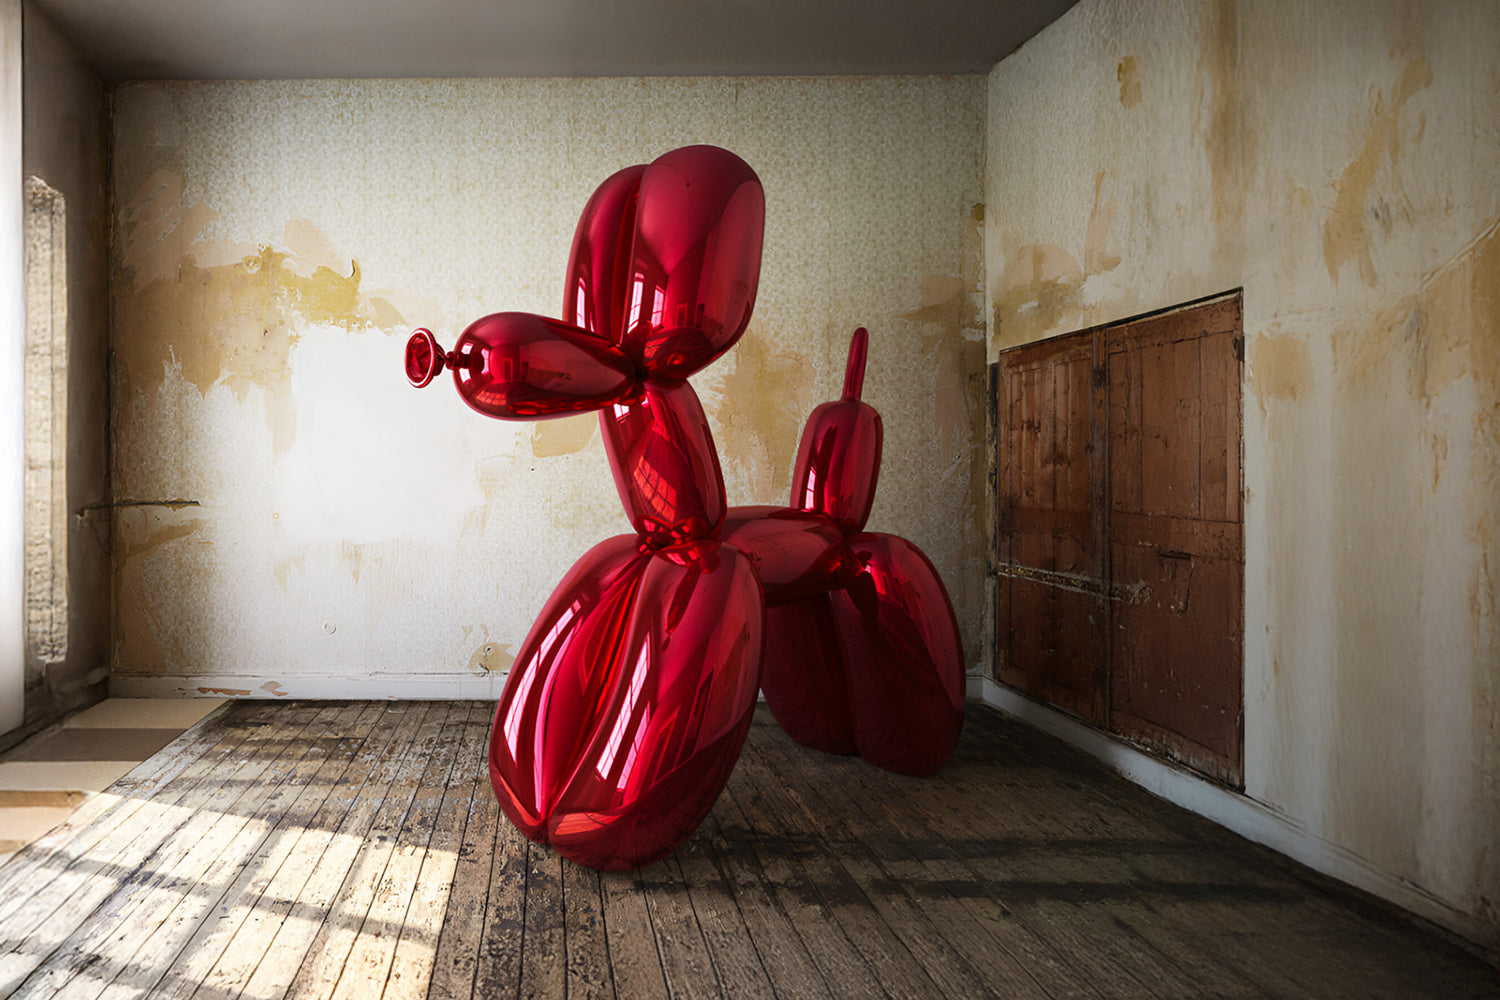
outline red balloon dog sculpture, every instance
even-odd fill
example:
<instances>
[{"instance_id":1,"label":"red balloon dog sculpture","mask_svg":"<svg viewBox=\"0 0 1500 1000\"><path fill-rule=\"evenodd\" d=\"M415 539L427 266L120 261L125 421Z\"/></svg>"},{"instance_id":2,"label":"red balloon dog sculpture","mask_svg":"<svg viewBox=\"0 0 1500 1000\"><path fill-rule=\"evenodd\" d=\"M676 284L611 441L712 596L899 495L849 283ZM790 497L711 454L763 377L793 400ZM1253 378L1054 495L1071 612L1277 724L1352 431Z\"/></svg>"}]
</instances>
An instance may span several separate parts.
<instances>
[{"instance_id":1,"label":"red balloon dog sculpture","mask_svg":"<svg viewBox=\"0 0 1500 1000\"><path fill-rule=\"evenodd\" d=\"M880 417L860 399L866 351L865 329L853 335L842 398L816 408L800 441L790 507L727 507L721 468L703 410L686 378L727 351L746 329L758 285L765 201L757 175L732 152L693 145L617 173L601 184L584 209L571 250L562 321L516 312L479 318L446 353L426 329L413 334L406 348L406 375L420 388L447 367L463 400L481 413L503 419L539 419L598 409L604 445L623 506L637 533L599 542L574 565L548 600L515 659L498 707L490 737L489 772L500 805L524 834L591 868L640 867L675 849L698 826L727 782L746 738L759 688L786 732L807 746L834 753L858 752L879 766L907 774L931 773L951 755L963 723L963 659L951 606L937 573L916 546L896 536L862 532L875 492L882 442Z\"/></svg>"}]
</instances>

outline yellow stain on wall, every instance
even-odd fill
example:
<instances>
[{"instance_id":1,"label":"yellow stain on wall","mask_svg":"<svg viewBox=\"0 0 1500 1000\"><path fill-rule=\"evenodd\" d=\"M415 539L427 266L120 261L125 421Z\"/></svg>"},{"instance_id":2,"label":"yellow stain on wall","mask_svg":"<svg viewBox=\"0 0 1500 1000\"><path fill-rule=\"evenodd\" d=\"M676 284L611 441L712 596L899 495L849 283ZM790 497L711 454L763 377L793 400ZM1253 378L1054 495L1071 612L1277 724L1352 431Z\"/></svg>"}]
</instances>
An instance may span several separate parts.
<instances>
[{"instance_id":1,"label":"yellow stain on wall","mask_svg":"<svg viewBox=\"0 0 1500 1000\"><path fill-rule=\"evenodd\" d=\"M1088 278L1114 270L1121 262L1121 256L1107 254L1106 247L1117 204L1113 196L1101 201L1107 172L1100 170L1096 176L1094 198L1087 222L1082 265L1073 254L1056 242L1015 245L1014 237L1007 233L1001 235L1004 264L992 287L994 325L1001 347L1031 342L1044 336L1077 328L1084 315L1083 285Z\"/></svg>"},{"instance_id":2,"label":"yellow stain on wall","mask_svg":"<svg viewBox=\"0 0 1500 1000\"><path fill-rule=\"evenodd\" d=\"M1374 287L1377 277L1371 253L1372 243L1367 224L1367 209L1371 188L1378 170L1387 159L1395 160L1400 154L1400 117L1402 109L1416 94L1433 83L1433 71L1424 55L1407 64L1393 90L1389 104L1382 93L1377 92L1360 151L1334 183L1335 201L1324 226L1323 251L1329 276L1336 282L1344 265L1352 260L1356 262L1361 280L1365 285Z\"/></svg>"},{"instance_id":3,"label":"yellow stain on wall","mask_svg":"<svg viewBox=\"0 0 1500 1000\"><path fill-rule=\"evenodd\" d=\"M713 412L719 424L718 451L724 465L736 465L749 480L752 497L729 497L730 504L785 503L802 425L810 407L808 403L813 373L805 354L773 345L768 336L753 325L734 346L735 369L724 379Z\"/></svg>"},{"instance_id":4,"label":"yellow stain on wall","mask_svg":"<svg viewBox=\"0 0 1500 1000\"><path fill-rule=\"evenodd\" d=\"M1117 80L1119 84L1119 99L1123 108L1130 109L1139 105L1142 99L1142 88L1140 62L1135 55L1127 55L1117 64Z\"/></svg>"},{"instance_id":5,"label":"yellow stain on wall","mask_svg":"<svg viewBox=\"0 0 1500 1000\"><path fill-rule=\"evenodd\" d=\"M1309 345L1304 339L1290 334L1271 334L1259 333L1251 340L1249 353L1250 367L1246 383L1263 407L1270 400L1296 401L1308 391L1313 379L1313 364Z\"/></svg>"},{"instance_id":6,"label":"yellow stain on wall","mask_svg":"<svg viewBox=\"0 0 1500 1000\"><path fill-rule=\"evenodd\" d=\"M599 420L594 414L581 414L564 418L536 421L531 425L530 444L532 454L539 458L571 454L582 450L592 439Z\"/></svg>"},{"instance_id":7,"label":"yellow stain on wall","mask_svg":"<svg viewBox=\"0 0 1500 1000\"><path fill-rule=\"evenodd\" d=\"M1240 15L1237 3L1231 2L1214 3L1197 70L1198 107L1193 132L1201 139L1211 173L1213 213L1216 232L1221 247L1238 249L1243 233L1244 208L1257 153L1256 130L1245 119L1247 103L1240 67Z\"/></svg>"},{"instance_id":8,"label":"yellow stain on wall","mask_svg":"<svg viewBox=\"0 0 1500 1000\"><path fill-rule=\"evenodd\" d=\"M197 237L215 214L202 204L182 206L182 178L159 171L142 189L135 204L123 213L123 249L114 343L121 376L129 388L149 396L156 394L169 370L175 370L203 394L223 383L243 403L252 387L262 388L275 451L284 452L296 439L296 408L290 392L290 351L299 336L313 326L334 326L347 330L371 329L401 321L393 307L362 294L358 262L348 261L348 273L322 263L309 266L302 257L267 245L228 263L200 264L198 256L213 259L224 254L224 245L198 243ZM287 230L296 243L318 247L318 256L327 256L328 241L304 220L294 220Z\"/></svg>"},{"instance_id":9,"label":"yellow stain on wall","mask_svg":"<svg viewBox=\"0 0 1500 1000\"><path fill-rule=\"evenodd\" d=\"M1500 410L1500 221L1495 220L1447 262L1424 277L1417 290L1381 313L1368 329L1356 335L1334 334L1335 373L1342 387L1357 389L1395 369L1404 373L1411 397L1426 405L1459 378L1472 377L1482 405L1479 412Z\"/></svg>"}]
</instances>

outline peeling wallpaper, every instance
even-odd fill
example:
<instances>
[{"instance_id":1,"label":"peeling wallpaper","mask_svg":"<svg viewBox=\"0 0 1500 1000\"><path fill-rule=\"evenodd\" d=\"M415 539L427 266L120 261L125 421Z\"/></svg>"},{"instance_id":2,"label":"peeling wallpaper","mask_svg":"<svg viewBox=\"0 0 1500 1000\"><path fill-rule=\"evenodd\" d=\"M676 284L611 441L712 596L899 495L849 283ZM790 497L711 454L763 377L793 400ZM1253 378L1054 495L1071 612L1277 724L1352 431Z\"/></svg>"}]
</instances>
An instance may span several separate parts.
<instances>
[{"instance_id":1,"label":"peeling wallpaper","mask_svg":"<svg viewBox=\"0 0 1500 1000\"><path fill-rule=\"evenodd\" d=\"M1435 899L1490 946L1500 945L1500 547L1500 250L1500 22L1494 2L1255 4L1094 0L1080 4L990 73L986 116L986 316L989 359L1000 349L1243 286L1245 334L1246 633L1245 791L1317 838Z\"/></svg>"},{"instance_id":2,"label":"peeling wallpaper","mask_svg":"<svg viewBox=\"0 0 1500 1000\"><path fill-rule=\"evenodd\" d=\"M446 345L472 319L511 308L557 315L573 226L590 192L608 174L685 143L712 142L735 150L759 172L767 192L766 249L754 319L738 347L695 379L718 444L731 503L785 503L799 431L811 407L838 394L848 336L860 324L873 333L866 393L886 422L885 460L871 525L919 543L942 572L958 611L971 664L978 664L983 618L983 471L972 461L983 432L982 166L984 77L910 78L205 82L126 84L115 95L114 145L115 567L114 679L165 678L187 692L492 695L546 595L577 556L606 535L627 531L592 416L536 423L499 423L469 411L447 384L418 393L406 386L399 359L410 328L428 325Z\"/></svg>"}]
</instances>

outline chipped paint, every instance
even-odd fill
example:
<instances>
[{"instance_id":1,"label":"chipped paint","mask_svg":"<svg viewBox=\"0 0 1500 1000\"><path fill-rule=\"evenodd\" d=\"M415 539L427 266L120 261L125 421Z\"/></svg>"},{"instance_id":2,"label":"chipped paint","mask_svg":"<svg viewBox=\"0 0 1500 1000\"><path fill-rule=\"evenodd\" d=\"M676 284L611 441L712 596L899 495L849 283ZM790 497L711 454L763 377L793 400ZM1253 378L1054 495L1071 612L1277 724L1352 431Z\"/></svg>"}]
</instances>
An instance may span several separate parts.
<instances>
[{"instance_id":1,"label":"chipped paint","mask_svg":"<svg viewBox=\"0 0 1500 1000\"><path fill-rule=\"evenodd\" d=\"M201 695L214 695L232 697L249 697L252 693L250 689L214 687L208 686L200 686L195 689Z\"/></svg>"},{"instance_id":2,"label":"chipped paint","mask_svg":"<svg viewBox=\"0 0 1500 1000\"><path fill-rule=\"evenodd\" d=\"M168 372L175 372L205 395L216 385L225 384L242 404L253 386L265 392L265 412L277 451L289 449L296 436L296 404L290 393L290 353L301 332L311 326L333 326L348 330L369 329L400 316L388 302L374 303L361 292L359 263L352 260L336 262L329 241L306 220L293 219L286 225L285 240L298 250L285 251L265 243L229 262L204 264L199 259L215 260L243 250L242 246L200 241L199 236L218 213L203 203L184 205L182 176L157 170L122 212L121 292L117 297L115 352L122 381L130 391L155 396Z\"/></svg>"},{"instance_id":3,"label":"chipped paint","mask_svg":"<svg viewBox=\"0 0 1500 1000\"><path fill-rule=\"evenodd\" d=\"M468 663L468 670L478 676L483 676L490 673L506 673L513 664L515 657L510 644L487 642L475 650Z\"/></svg>"}]
</instances>

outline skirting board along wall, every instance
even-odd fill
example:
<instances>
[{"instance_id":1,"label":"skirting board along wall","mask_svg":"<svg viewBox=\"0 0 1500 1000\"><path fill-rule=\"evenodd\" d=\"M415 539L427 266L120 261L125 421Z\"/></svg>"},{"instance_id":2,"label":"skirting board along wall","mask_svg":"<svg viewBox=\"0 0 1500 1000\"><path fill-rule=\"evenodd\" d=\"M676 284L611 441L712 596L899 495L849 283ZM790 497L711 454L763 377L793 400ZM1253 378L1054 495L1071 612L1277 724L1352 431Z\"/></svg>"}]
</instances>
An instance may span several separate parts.
<instances>
[{"instance_id":1,"label":"skirting board along wall","mask_svg":"<svg viewBox=\"0 0 1500 1000\"><path fill-rule=\"evenodd\" d=\"M983 675L968 675L968 698L993 706L1086 753L1148 791L1326 875L1396 904L1482 947L1487 929L1477 920L1417 887L1378 869L1359 856L1307 830L1302 824L1253 798L1209 782L1191 772L1143 752L1068 715L1033 700Z\"/></svg>"},{"instance_id":2,"label":"skirting board along wall","mask_svg":"<svg viewBox=\"0 0 1500 1000\"><path fill-rule=\"evenodd\" d=\"M109 696L119 698L230 697L259 699L480 700L498 701L508 672L456 673L449 671L439 674L290 674L278 679L269 675L193 675L111 676Z\"/></svg>"}]
</instances>

